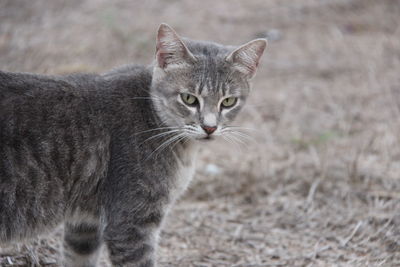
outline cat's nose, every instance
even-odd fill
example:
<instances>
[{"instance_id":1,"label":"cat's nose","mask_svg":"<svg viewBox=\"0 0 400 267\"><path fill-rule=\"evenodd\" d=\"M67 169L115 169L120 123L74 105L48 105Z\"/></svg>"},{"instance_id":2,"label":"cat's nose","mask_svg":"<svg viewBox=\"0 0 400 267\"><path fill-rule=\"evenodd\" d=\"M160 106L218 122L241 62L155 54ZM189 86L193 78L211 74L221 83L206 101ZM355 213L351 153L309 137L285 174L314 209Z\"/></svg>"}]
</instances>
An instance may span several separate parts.
<instances>
[{"instance_id":1,"label":"cat's nose","mask_svg":"<svg viewBox=\"0 0 400 267\"><path fill-rule=\"evenodd\" d=\"M216 132L214 131L218 128L215 126L210 126L212 127L208 126L204 126L204 124L202 127L207 134L210 135L214 132Z\"/></svg>"}]
</instances>

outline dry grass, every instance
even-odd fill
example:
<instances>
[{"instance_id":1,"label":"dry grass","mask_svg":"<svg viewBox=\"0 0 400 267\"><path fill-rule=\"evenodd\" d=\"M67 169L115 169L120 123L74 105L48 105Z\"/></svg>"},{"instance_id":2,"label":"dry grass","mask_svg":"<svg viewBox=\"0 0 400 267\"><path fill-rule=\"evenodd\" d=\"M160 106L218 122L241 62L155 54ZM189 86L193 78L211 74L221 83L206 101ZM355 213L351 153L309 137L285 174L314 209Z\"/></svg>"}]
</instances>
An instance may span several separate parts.
<instances>
[{"instance_id":1,"label":"dry grass","mask_svg":"<svg viewBox=\"0 0 400 267\"><path fill-rule=\"evenodd\" d=\"M248 106L236 124L257 129L249 132L254 139L239 147L220 141L211 147L204 147L195 180L187 194L172 211L162 233L160 253L161 266L253 266L400 266L400 22L400 0L363 0L243 1L181 0L169 1L153 0L149 1L107 0L38 1L2 0L0 4L0 69L44 73L67 73L77 71L101 71L131 61L149 63L153 53L155 31L159 22L167 22L187 37L239 44L261 35L271 38L269 49L254 84L255 89ZM0 266L57 266L55 262L59 258L57 238L50 236L26 246L3 248L0 253Z\"/></svg>"}]
</instances>

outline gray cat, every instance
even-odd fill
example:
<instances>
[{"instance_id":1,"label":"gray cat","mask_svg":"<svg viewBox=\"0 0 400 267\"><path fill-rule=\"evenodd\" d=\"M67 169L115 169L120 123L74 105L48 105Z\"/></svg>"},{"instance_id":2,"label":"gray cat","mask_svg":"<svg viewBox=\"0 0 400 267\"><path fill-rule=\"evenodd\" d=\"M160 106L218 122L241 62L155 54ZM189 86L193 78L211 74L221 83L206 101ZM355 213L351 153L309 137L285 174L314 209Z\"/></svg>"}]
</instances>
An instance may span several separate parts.
<instances>
[{"instance_id":1,"label":"gray cat","mask_svg":"<svg viewBox=\"0 0 400 267\"><path fill-rule=\"evenodd\" d=\"M77 74L66 76L48 76L20 73L0 72L0 243L23 240L51 230L61 223L65 224L63 267L96 266L102 243L106 244L113 266L135 266L148 267L156 265L155 255L158 236L163 219L170 207L188 185L193 175L198 141L206 141L218 136L234 138L236 129L229 125L244 104L250 90L249 81L255 74L260 59L266 46L266 41L262 39L252 41L238 48L180 38L172 28L162 23L158 31L155 62L150 66L126 66L102 75L88 74Z\"/></svg>"}]
</instances>

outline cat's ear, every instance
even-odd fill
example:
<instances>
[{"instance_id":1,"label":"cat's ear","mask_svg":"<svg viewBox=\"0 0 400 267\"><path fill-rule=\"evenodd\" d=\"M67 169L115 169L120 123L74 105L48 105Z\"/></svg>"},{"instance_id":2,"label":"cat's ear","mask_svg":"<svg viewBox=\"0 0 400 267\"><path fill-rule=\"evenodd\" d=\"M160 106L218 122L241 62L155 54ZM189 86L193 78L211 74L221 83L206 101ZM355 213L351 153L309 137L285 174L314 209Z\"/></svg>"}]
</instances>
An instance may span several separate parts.
<instances>
[{"instance_id":1,"label":"cat's ear","mask_svg":"<svg viewBox=\"0 0 400 267\"><path fill-rule=\"evenodd\" d=\"M156 58L159 68L165 69L171 66L175 65L175 66L183 64L191 63L195 61L195 59L191 52L188 49L176 32L169 26L163 23L160 26L158 30L156 48Z\"/></svg>"},{"instance_id":2,"label":"cat's ear","mask_svg":"<svg viewBox=\"0 0 400 267\"><path fill-rule=\"evenodd\" d=\"M228 55L226 59L229 62L233 64L233 68L242 73L248 78L252 78L255 74L261 57L262 56L267 45L267 41L264 39L256 39L245 44L241 46Z\"/></svg>"}]
</instances>

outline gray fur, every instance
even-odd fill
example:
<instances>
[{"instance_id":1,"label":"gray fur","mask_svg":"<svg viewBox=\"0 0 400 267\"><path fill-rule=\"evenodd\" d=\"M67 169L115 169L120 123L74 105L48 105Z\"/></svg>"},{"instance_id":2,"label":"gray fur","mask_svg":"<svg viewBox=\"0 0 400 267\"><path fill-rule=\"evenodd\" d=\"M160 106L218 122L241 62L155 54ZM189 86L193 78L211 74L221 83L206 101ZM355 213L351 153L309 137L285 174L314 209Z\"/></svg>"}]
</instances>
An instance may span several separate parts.
<instances>
[{"instance_id":1,"label":"gray fur","mask_svg":"<svg viewBox=\"0 0 400 267\"><path fill-rule=\"evenodd\" d=\"M149 67L131 65L116 69L102 75L92 74L78 74L66 76L48 76L19 73L0 72L0 243L23 240L51 230L61 223L65 223L63 266L96 266L101 244L106 243L113 266L155 266L155 255L158 232L163 219L170 206L185 189L190 181L199 139L209 139L213 136L228 134L228 125L242 107L249 93L249 74L237 69L240 59L230 62L227 58L233 52L233 48L210 43L179 39L175 32L164 24L159 29L156 61ZM179 95L182 91L198 95L202 100L202 107L192 108L180 102ZM217 106L221 99L228 95L235 95L240 100L235 107L222 112ZM208 136L202 129L206 121L215 123L219 130ZM162 39L166 34L173 34L173 38L166 41ZM161 51L169 44L168 54ZM256 67L261 53L254 63Z\"/></svg>"}]
</instances>

